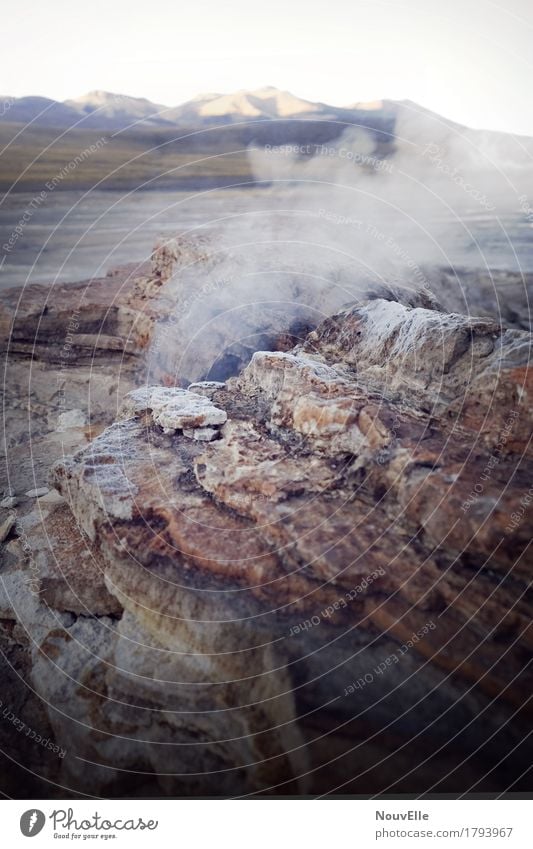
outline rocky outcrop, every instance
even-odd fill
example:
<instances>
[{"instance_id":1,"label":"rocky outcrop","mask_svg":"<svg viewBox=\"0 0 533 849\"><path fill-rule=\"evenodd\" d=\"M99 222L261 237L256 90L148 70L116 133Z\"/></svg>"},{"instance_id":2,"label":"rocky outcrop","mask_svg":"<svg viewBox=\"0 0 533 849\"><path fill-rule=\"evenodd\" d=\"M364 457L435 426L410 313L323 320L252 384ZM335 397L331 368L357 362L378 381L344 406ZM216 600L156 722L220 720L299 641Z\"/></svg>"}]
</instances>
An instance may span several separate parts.
<instances>
[{"instance_id":1,"label":"rocky outcrop","mask_svg":"<svg viewBox=\"0 0 533 849\"><path fill-rule=\"evenodd\" d=\"M35 786L36 798L66 787L71 794L139 796L355 793L494 792L528 789L531 672L530 559L532 476L531 338L509 311L500 320L491 306L474 318L456 307L459 292L443 284L439 296L391 285L340 310L339 292L301 291L293 274L284 301L274 287L272 303L230 308L238 285L204 239L190 240L162 239L148 266L123 268L88 284L4 292L0 316L7 340L5 496L0 506L4 543L0 573L0 642L3 654L4 706L51 747L24 751L24 763L53 785ZM13 720L0 725L0 748L16 761ZM230 266L246 276L238 258Z\"/></svg>"},{"instance_id":2,"label":"rocky outcrop","mask_svg":"<svg viewBox=\"0 0 533 849\"><path fill-rule=\"evenodd\" d=\"M76 638L66 643L59 633L42 641L33 677L45 700L70 704L74 718L50 715L58 741L70 737L77 722L76 748L97 787L106 789L139 773L154 772L162 792L230 793L380 791L389 786L416 793L426 781L424 747L431 746L433 784L454 792L474 785L495 790L520 777L530 754L521 742L529 717L531 623L528 606L530 522L512 520L531 478L528 337L495 324L377 300L329 318L291 352L258 352L241 375L221 385L209 385L206 409L219 411L217 440L203 444L187 436L190 421L160 419L159 398L178 412L198 393L147 388L127 398L119 419L81 451L55 466L54 480L100 564L105 588L125 612L121 618L93 626L106 632L105 645L87 657ZM80 781L79 764L64 763L70 782ZM50 669L58 656L67 675L63 684ZM72 690L71 681L82 681L82 689Z\"/></svg>"},{"instance_id":3,"label":"rocky outcrop","mask_svg":"<svg viewBox=\"0 0 533 849\"><path fill-rule=\"evenodd\" d=\"M10 356L24 355L33 359L59 364L92 362L108 355L136 356L148 343L157 313L147 305L142 296L142 285L150 278L145 276L150 268L136 265L116 269L105 277L80 282L54 285L32 284L24 287L4 290L0 302L0 327L3 344L1 352Z\"/></svg>"},{"instance_id":4,"label":"rocky outcrop","mask_svg":"<svg viewBox=\"0 0 533 849\"><path fill-rule=\"evenodd\" d=\"M191 236L185 237L176 236L168 238L159 238L155 245L151 257L151 278L162 285L170 280L178 268L187 268L198 263L204 264L210 260L213 247L212 240L207 236Z\"/></svg>"}]
</instances>

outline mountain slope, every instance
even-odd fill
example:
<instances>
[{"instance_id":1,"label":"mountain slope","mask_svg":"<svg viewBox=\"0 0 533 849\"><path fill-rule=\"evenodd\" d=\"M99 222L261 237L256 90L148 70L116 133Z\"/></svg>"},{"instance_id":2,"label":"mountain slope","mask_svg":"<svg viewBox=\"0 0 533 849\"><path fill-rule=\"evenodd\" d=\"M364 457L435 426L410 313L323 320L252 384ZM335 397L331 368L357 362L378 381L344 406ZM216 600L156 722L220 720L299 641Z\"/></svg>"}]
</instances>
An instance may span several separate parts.
<instances>
[{"instance_id":1,"label":"mountain slope","mask_svg":"<svg viewBox=\"0 0 533 849\"><path fill-rule=\"evenodd\" d=\"M79 113L67 103L62 103L48 98L35 96L17 98L0 97L0 122L15 122L25 124L31 123L42 127L63 127L72 126L80 117Z\"/></svg>"},{"instance_id":2,"label":"mountain slope","mask_svg":"<svg viewBox=\"0 0 533 849\"><path fill-rule=\"evenodd\" d=\"M66 101L64 105L78 113L81 117L88 116L84 121L85 126L97 126L110 124L124 126L140 121L145 124L156 125L167 123L164 113L168 111L168 107L154 103L144 98L138 98L99 90L95 90L81 97Z\"/></svg>"}]
</instances>

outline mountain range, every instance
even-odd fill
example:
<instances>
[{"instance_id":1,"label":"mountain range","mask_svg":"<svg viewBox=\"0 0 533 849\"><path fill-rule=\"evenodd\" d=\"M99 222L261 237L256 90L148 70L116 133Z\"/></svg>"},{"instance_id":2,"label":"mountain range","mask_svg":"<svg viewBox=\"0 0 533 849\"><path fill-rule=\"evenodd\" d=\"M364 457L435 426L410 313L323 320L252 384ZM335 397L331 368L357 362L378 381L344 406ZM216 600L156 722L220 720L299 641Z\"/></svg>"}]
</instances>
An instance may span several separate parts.
<instances>
[{"instance_id":1,"label":"mountain range","mask_svg":"<svg viewBox=\"0 0 533 849\"><path fill-rule=\"evenodd\" d=\"M241 90L231 94L209 93L200 95L178 106L168 107L145 99L96 90L80 97L62 102L43 97L31 96L16 98L0 96L0 122L12 122L50 127L71 127L109 129L122 129L136 126L162 128L180 125L197 126L271 120L294 119L341 121L351 121L365 114L372 124L391 120L401 102L383 101L368 104L356 103L343 107L336 107L320 102L312 102L272 87L265 87L253 91Z\"/></svg>"}]
</instances>

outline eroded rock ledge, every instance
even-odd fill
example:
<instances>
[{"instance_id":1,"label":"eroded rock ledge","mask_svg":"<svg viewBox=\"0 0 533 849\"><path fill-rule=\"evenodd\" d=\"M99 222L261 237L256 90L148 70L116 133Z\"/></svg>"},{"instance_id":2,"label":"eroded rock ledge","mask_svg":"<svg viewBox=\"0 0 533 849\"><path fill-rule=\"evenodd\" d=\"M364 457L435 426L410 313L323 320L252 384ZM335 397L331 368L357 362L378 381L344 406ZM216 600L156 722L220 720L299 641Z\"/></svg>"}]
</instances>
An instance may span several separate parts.
<instances>
[{"instance_id":1,"label":"eroded rock ledge","mask_svg":"<svg viewBox=\"0 0 533 849\"><path fill-rule=\"evenodd\" d=\"M288 352L258 352L240 376L223 383L196 384L187 391L147 387L127 397L117 421L77 453L54 466L53 482L74 514L71 539L89 553L84 564L69 573L69 591L95 605L94 586L100 586L99 618L44 629L34 648L33 677L58 741L75 741L76 758L64 759L64 775L72 787L89 783L97 794L153 784L166 793L344 792L427 791L501 790L527 770L531 754L521 742L528 728L532 635L528 592L530 521L513 517L532 480L530 336L483 320L375 300L326 319L301 345ZM67 613L73 606L49 580L55 610ZM213 442L190 438L211 427Z\"/></svg>"}]
</instances>

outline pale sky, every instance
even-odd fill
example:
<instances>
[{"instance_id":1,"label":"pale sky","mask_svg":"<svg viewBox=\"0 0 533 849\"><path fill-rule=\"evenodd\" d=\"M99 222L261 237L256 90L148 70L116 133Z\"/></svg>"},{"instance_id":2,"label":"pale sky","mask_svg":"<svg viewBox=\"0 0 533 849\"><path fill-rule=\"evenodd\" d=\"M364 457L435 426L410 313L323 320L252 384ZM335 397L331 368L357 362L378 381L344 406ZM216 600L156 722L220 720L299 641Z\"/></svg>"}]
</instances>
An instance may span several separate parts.
<instances>
[{"instance_id":1,"label":"pale sky","mask_svg":"<svg viewBox=\"0 0 533 849\"><path fill-rule=\"evenodd\" d=\"M186 0L89 0L28 0L24 3L11 3L4 2L2 49L0 53L0 94L10 96L37 94L62 100L98 89L144 97L168 105L176 105L202 92L228 92L272 85L305 98L340 105L383 98L409 99L469 126L533 134L533 0L318 0Z\"/></svg>"}]
</instances>

